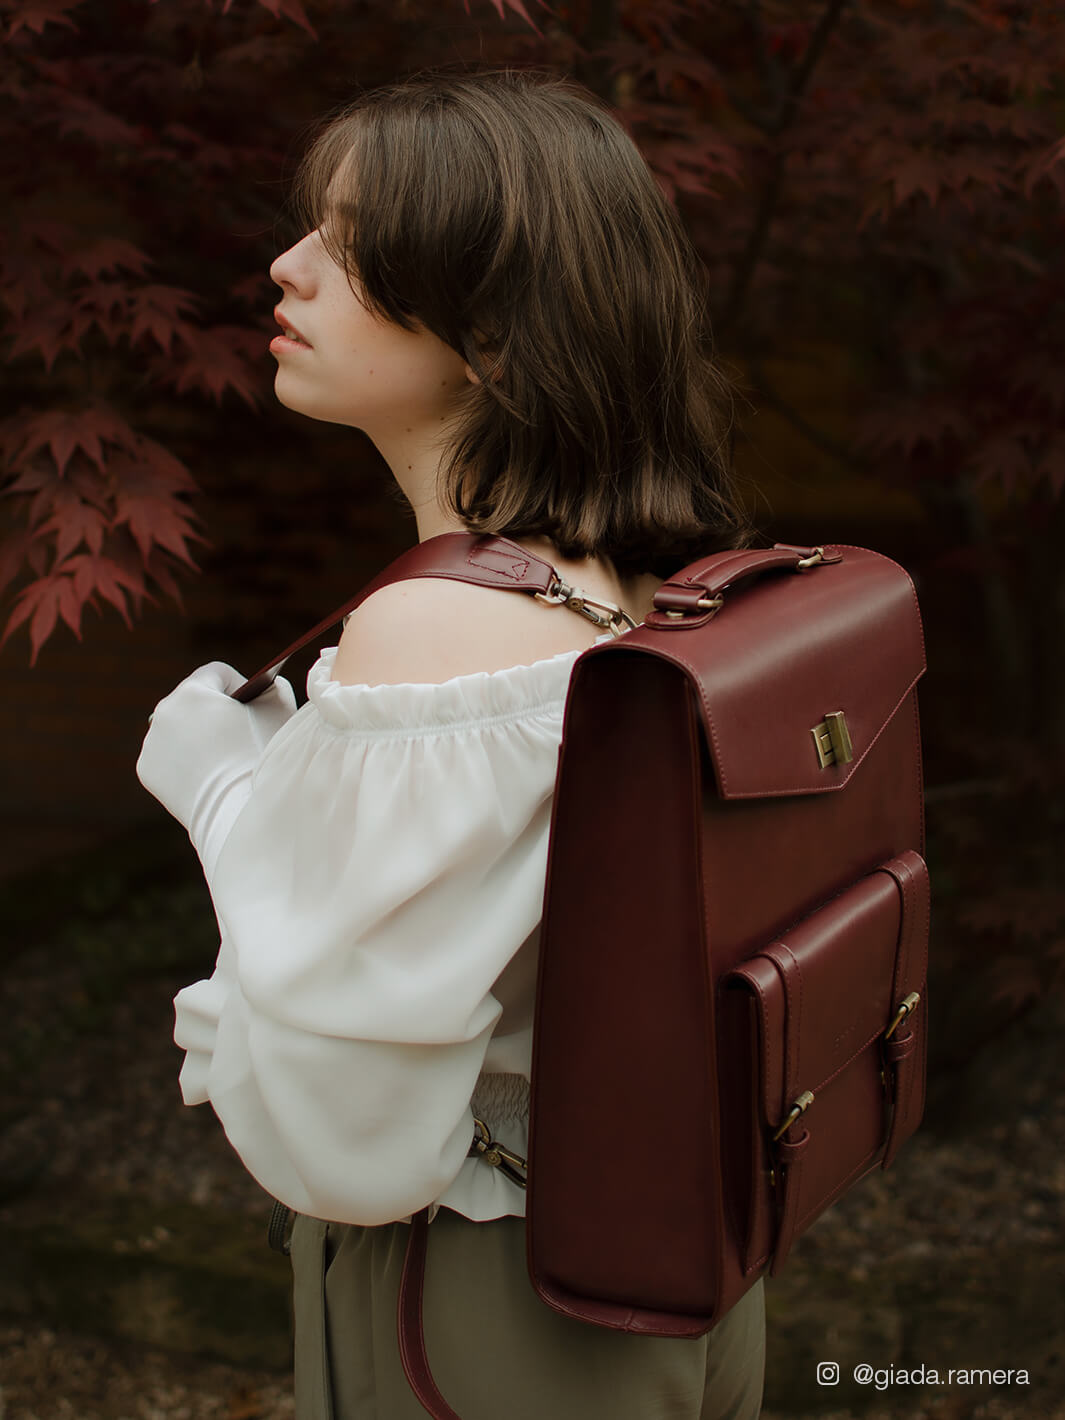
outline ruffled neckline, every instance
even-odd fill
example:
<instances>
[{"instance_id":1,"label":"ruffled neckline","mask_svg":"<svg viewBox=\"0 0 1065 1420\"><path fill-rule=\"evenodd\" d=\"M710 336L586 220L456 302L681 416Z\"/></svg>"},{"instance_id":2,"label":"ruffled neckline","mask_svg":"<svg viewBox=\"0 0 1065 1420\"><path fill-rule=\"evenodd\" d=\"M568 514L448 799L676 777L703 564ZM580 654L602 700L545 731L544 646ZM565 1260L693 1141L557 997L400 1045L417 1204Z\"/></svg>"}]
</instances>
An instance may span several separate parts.
<instances>
[{"instance_id":1,"label":"ruffled neckline","mask_svg":"<svg viewBox=\"0 0 1065 1420\"><path fill-rule=\"evenodd\" d=\"M475 671L437 683L405 683L376 685L342 684L331 679L337 647L324 648L308 673L307 698L327 724L346 731L380 732L482 723L529 714L545 708L558 707L565 700L573 664L585 648L561 652L549 658L492 671ZM613 638L609 631L597 637L594 646Z\"/></svg>"}]
</instances>

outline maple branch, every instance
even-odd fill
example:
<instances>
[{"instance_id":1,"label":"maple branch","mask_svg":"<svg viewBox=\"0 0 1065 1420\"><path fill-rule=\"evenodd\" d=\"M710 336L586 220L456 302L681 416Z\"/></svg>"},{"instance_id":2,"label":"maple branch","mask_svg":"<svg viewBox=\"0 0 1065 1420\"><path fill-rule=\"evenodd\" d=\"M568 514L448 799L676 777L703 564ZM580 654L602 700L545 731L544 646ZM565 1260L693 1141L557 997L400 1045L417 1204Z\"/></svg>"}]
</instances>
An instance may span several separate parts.
<instances>
[{"instance_id":1,"label":"maple branch","mask_svg":"<svg viewBox=\"0 0 1065 1420\"><path fill-rule=\"evenodd\" d=\"M862 466L863 461L855 449L835 439L809 422L773 388L767 379L761 362L755 357L748 357L748 368L758 391L766 403L778 413L812 445L840 462L850 471Z\"/></svg>"},{"instance_id":2,"label":"maple branch","mask_svg":"<svg viewBox=\"0 0 1065 1420\"><path fill-rule=\"evenodd\" d=\"M731 289L726 299L722 323L723 331L734 330L749 290L754 271L761 256L781 193L785 158L778 147L772 154L769 175L760 197L756 214L746 245L737 264ZM826 45L832 29L837 25L848 0L830 0L806 49L802 63L795 72L789 91L767 131L776 138L794 120L801 96ZM751 9L757 14L756 2Z\"/></svg>"},{"instance_id":3,"label":"maple branch","mask_svg":"<svg viewBox=\"0 0 1065 1420\"><path fill-rule=\"evenodd\" d=\"M779 100L781 93L781 69L769 51L762 22L760 0L749 0L746 10L746 19L751 32L760 75L764 85L772 90ZM773 118L741 98L736 90L722 81L722 88L729 103L744 119L763 132L768 133L772 131Z\"/></svg>"},{"instance_id":4,"label":"maple branch","mask_svg":"<svg viewBox=\"0 0 1065 1420\"><path fill-rule=\"evenodd\" d=\"M749 0L746 10L747 21L753 37L755 50L762 78L764 82L772 83L774 87L779 87L778 78L779 70L774 63L766 42L761 10L760 0Z\"/></svg>"},{"instance_id":5,"label":"maple branch","mask_svg":"<svg viewBox=\"0 0 1065 1420\"><path fill-rule=\"evenodd\" d=\"M772 155L769 175L760 195L754 220L744 249L736 266L731 287L727 295L720 323L720 331L726 335L734 329L748 293L754 270L760 258L779 199L783 179L784 155L778 150Z\"/></svg>"},{"instance_id":6,"label":"maple branch","mask_svg":"<svg viewBox=\"0 0 1065 1420\"><path fill-rule=\"evenodd\" d=\"M745 99L741 99L737 91L730 85L722 81L722 89L729 104L749 123L763 132L768 134L771 130L772 119L748 103Z\"/></svg>"},{"instance_id":7,"label":"maple branch","mask_svg":"<svg viewBox=\"0 0 1065 1420\"><path fill-rule=\"evenodd\" d=\"M832 31L838 24L843 10L850 0L831 0L824 11L805 52L802 62L795 72L788 92L773 122L772 133L779 134L794 120L799 101L826 46Z\"/></svg>"},{"instance_id":8,"label":"maple branch","mask_svg":"<svg viewBox=\"0 0 1065 1420\"><path fill-rule=\"evenodd\" d=\"M588 22L585 31L583 53L578 69L579 77L584 84L605 101L612 104L616 102L615 86L611 81L609 57L603 52L607 44L615 37L617 14L617 0L591 0Z\"/></svg>"}]
</instances>

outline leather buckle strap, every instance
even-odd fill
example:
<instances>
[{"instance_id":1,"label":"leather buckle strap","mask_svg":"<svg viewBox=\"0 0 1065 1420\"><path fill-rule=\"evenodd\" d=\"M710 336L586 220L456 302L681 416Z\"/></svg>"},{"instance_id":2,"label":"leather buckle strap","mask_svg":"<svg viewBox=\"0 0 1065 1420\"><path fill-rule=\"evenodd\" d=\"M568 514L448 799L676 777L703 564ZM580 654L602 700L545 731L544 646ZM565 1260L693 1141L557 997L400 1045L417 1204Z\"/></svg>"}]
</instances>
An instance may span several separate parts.
<instances>
[{"instance_id":1,"label":"leather buckle strap","mask_svg":"<svg viewBox=\"0 0 1065 1420\"><path fill-rule=\"evenodd\" d=\"M428 1359L424 1331L424 1282L429 1229L429 1207L421 1210L412 1217L399 1289L398 1312L398 1343L401 1362L408 1381L419 1402L434 1420L460 1420L437 1386ZM526 1187L527 1161L492 1139L488 1126L481 1120L474 1118L475 1131L468 1155L482 1158L522 1188Z\"/></svg>"},{"instance_id":2,"label":"leather buckle strap","mask_svg":"<svg viewBox=\"0 0 1065 1420\"><path fill-rule=\"evenodd\" d=\"M434 1420L462 1420L445 1399L433 1377L427 1356L423 1319L423 1293L429 1225L429 1208L423 1208L412 1218L399 1289L398 1308L398 1343L401 1362L408 1381L419 1402Z\"/></svg>"}]
</instances>

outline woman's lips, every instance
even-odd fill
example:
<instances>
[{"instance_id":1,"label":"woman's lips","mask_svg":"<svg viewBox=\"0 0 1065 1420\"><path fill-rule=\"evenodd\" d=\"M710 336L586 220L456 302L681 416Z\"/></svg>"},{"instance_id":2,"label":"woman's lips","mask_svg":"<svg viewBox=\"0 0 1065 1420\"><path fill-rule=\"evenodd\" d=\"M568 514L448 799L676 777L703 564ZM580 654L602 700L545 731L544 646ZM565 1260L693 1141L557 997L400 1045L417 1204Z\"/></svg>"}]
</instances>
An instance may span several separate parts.
<instances>
[{"instance_id":1,"label":"woman's lips","mask_svg":"<svg viewBox=\"0 0 1065 1420\"><path fill-rule=\"evenodd\" d=\"M278 307L274 312L275 319L282 328L284 333L272 340L269 347L272 352L278 352L293 351L312 348L301 334L288 320Z\"/></svg>"}]
</instances>

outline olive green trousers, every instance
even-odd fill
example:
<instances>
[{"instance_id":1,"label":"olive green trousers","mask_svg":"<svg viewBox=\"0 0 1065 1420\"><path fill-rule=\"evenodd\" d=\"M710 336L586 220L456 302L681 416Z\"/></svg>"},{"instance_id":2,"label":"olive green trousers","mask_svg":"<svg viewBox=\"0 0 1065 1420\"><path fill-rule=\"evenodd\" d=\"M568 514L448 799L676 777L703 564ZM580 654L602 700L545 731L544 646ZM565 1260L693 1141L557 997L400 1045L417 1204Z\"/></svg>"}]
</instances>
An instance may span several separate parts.
<instances>
[{"instance_id":1,"label":"olive green trousers","mask_svg":"<svg viewBox=\"0 0 1065 1420\"><path fill-rule=\"evenodd\" d=\"M478 1223L442 1208L430 1226L424 1304L426 1345L430 1364L443 1395L464 1420L757 1420L762 1404L765 1331L763 1285L760 1280L709 1334L693 1340L630 1335L566 1318L548 1307L534 1292L526 1271L524 1219L510 1217ZM409 1226L401 1223L372 1227L342 1225L299 1216L294 1225L291 1253L294 1271L296 1420L426 1420L426 1414L410 1389L399 1360L397 1337L397 1296Z\"/></svg>"}]
</instances>

